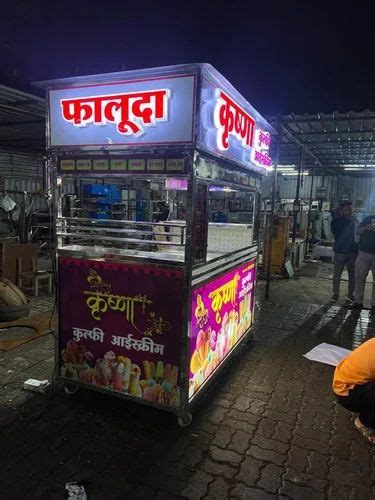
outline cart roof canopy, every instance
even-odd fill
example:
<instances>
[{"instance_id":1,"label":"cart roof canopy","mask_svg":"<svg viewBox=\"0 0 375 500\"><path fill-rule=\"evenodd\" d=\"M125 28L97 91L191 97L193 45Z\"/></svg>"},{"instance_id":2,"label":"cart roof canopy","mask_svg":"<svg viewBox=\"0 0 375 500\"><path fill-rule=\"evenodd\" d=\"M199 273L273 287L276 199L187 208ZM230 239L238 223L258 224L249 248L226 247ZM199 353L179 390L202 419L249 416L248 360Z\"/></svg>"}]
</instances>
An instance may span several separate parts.
<instances>
[{"instance_id":1,"label":"cart roof canopy","mask_svg":"<svg viewBox=\"0 0 375 500\"><path fill-rule=\"evenodd\" d=\"M39 82L34 85L47 89L48 107L47 139L49 149L65 151L74 150L118 150L171 149L192 148L200 150L220 159L229 160L241 167L263 174L272 168L269 151L273 129L269 124L233 86L210 64L190 64L68 78Z\"/></svg>"}]
</instances>

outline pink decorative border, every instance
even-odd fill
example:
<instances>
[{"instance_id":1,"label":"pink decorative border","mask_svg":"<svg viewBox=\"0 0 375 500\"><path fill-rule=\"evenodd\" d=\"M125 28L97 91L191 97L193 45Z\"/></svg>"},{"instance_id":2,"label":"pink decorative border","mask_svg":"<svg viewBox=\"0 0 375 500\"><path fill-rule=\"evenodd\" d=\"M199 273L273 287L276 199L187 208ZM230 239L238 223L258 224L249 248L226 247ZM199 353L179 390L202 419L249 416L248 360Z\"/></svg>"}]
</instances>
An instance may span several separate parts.
<instances>
[{"instance_id":1,"label":"pink decorative border","mask_svg":"<svg viewBox=\"0 0 375 500\"><path fill-rule=\"evenodd\" d=\"M174 276L181 279L183 278L183 271L179 269L169 268L147 265L134 265L125 263L111 262L104 262L95 260L60 257L59 262L65 266L70 266L100 269L107 269L131 271L135 273L139 273L141 272L146 275L153 274L157 276L162 275L169 277Z\"/></svg>"}]
</instances>

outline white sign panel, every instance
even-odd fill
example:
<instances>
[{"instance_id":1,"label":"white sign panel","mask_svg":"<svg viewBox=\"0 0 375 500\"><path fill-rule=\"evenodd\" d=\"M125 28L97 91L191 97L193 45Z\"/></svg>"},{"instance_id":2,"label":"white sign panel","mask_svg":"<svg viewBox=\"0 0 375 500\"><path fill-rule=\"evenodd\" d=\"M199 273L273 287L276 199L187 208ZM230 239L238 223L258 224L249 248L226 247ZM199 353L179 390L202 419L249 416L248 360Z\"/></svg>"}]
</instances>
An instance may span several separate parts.
<instances>
[{"instance_id":1,"label":"white sign panel","mask_svg":"<svg viewBox=\"0 0 375 500\"><path fill-rule=\"evenodd\" d=\"M49 105L50 147L127 145L138 146L164 144L191 144L194 139L194 122L196 75L177 75L153 79L144 79L121 82L53 89L49 91Z\"/></svg>"},{"instance_id":2,"label":"white sign panel","mask_svg":"<svg viewBox=\"0 0 375 500\"><path fill-rule=\"evenodd\" d=\"M244 106L226 90L207 79L203 79L201 106L200 112L201 114L199 142L202 147L216 155L222 156L249 168L258 167L266 170L272 168L272 163L269 153L271 141L270 132L265 129L265 120L249 106Z\"/></svg>"}]
</instances>

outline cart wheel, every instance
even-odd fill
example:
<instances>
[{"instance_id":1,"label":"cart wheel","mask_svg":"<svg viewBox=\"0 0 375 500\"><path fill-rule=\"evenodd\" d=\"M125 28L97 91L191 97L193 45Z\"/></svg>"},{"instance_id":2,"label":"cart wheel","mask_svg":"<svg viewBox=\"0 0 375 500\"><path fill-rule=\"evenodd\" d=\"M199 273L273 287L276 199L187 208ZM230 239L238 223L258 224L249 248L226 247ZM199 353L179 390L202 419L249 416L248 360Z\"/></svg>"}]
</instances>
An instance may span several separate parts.
<instances>
[{"instance_id":1,"label":"cart wheel","mask_svg":"<svg viewBox=\"0 0 375 500\"><path fill-rule=\"evenodd\" d=\"M184 428L189 426L191 424L192 420L192 415L191 413L187 413L185 416L181 417L179 416L177 420L180 427Z\"/></svg>"},{"instance_id":2,"label":"cart wheel","mask_svg":"<svg viewBox=\"0 0 375 500\"><path fill-rule=\"evenodd\" d=\"M64 390L66 394L71 395L75 394L78 390L78 385L76 384L65 383L64 386Z\"/></svg>"}]
</instances>

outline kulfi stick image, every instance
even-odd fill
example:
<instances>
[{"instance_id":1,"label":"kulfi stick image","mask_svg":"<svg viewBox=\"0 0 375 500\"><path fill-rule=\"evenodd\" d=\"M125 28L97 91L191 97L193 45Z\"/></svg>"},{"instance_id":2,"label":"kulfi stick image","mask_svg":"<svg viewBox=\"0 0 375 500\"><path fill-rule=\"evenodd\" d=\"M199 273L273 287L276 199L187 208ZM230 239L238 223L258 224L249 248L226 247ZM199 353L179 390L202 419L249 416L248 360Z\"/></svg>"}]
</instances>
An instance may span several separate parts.
<instances>
[{"instance_id":1,"label":"kulfi stick image","mask_svg":"<svg viewBox=\"0 0 375 500\"><path fill-rule=\"evenodd\" d=\"M171 373L170 382L172 386L177 386L178 380L178 371L179 371L177 366L173 366Z\"/></svg>"},{"instance_id":2,"label":"kulfi stick image","mask_svg":"<svg viewBox=\"0 0 375 500\"><path fill-rule=\"evenodd\" d=\"M151 369L149 361L143 361L144 376L145 380L148 380L153 378L151 373Z\"/></svg>"},{"instance_id":3,"label":"kulfi stick image","mask_svg":"<svg viewBox=\"0 0 375 500\"><path fill-rule=\"evenodd\" d=\"M124 391L128 391L129 389L129 384L131 369L131 361L129 358L125 357L123 361L124 366L123 377L123 389Z\"/></svg>"},{"instance_id":4,"label":"kulfi stick image","mask_svg":"<svg viewBox=\"0 0 375 500\"><path fill-rule=\"evenodd\" d=\"M164 380L170 382L171 372L172 372L172 368L170 364L168 364L165 366L164 375Z\"/></svg>"},{"instance_id":5,"label":"kulfi stick image","mask_svg":"<svg viewBox=\"0 0 375 500\"><path fill-rule=\"evenodd\" d=\"M113 379L112 377L113 385L113 389L118 391L122 391L123 381L124 367L123 363L119 362L121 363L116 363L113 367Z\"/></svg>"},{"instance_id":6,"label":"kulfi stick image","mask_svg":"<svg viewBox=\"0 0 375 500\"><path fill-rule=\"evenodd\" d=\"M131 367L130 381L129 386L129 394L130 394L137 397L142 397L142 389L140 383L140 377L141 371L137 364L133 364Z\"/></svg>"},{"instance_id":7,"label":"kulfi stick image","mask_svg":"<svg viewBox=\"0 0 375 500\"><path fill-rule=\"evenodd\" d=\"M156 370L155 378L157 381L161 381L163 380L164 370L164 366L162 361L158 361L157 363Z\"/></svg>"}]
</instances>

